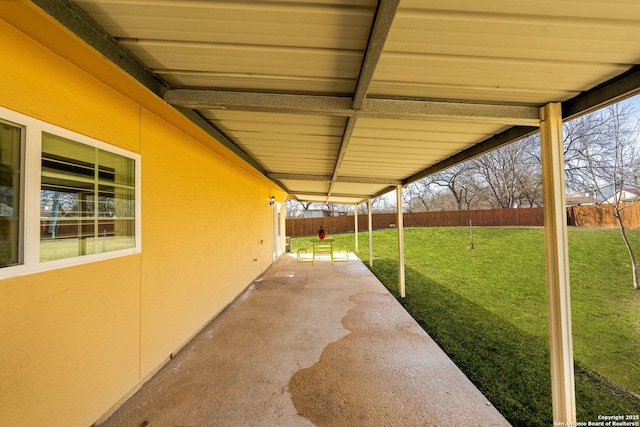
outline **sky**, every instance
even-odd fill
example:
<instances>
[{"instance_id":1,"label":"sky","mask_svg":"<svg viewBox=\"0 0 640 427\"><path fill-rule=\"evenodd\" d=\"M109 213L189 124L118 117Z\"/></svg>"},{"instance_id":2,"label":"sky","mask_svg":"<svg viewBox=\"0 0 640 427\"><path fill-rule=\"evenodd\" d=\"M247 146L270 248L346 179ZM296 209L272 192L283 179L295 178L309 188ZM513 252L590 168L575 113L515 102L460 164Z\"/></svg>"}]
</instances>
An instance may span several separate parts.
<instances>
[{"instance_id":1,"label":"sky","mask_svg":"<svg viewBox=\"0 0 640 427\"><path fill-rule=\"evenodd\" d=\"M640 114L640 94L639 94L622 101L620 102L623 104L630 104L634 106L634 108L638 110L638 114Z\"/></svg>"}]
</instances>

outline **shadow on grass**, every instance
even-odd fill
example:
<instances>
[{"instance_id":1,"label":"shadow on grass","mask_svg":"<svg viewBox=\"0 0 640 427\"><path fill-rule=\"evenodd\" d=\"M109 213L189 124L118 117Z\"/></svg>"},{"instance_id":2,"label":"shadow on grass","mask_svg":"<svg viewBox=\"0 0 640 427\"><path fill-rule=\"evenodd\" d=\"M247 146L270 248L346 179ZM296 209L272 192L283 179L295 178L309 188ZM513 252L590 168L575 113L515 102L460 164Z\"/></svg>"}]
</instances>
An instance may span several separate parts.
<instances>
[{"instance_id":1,"label":"shadow on grass","mask_svg":"<svg viewBox=\"0 0 640 427\"><path fill-rule=\"evenodd\" d=\"M550 358L547 340L527 333L517 328L506 319L498 316L411 268L406 268L406 298L398 300L421 326L440 346L476 386L514 426L552 426ZM577 421L597 421L599 414L640 414L640 399L615 386L575 361ZM381 259L375 261L372 271L397 298L397 260Z\"/></svg>"}]
</instances>

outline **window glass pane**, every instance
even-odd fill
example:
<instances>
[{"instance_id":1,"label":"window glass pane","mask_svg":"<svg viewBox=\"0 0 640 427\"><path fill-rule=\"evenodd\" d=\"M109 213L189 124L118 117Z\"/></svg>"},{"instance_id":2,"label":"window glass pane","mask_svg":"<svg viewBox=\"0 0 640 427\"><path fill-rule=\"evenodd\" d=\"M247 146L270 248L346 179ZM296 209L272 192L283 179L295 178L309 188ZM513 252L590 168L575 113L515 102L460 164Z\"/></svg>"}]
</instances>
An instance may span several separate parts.
<instances>
[{"instance_id":1,"label":"window glass pane","mask_svg":"<svg viewBox=\"0 0 640 427\"><path fill-rule=\"evenodd\" d=\"M45 261L130 248L135 247L135 160L126 157L53 135L44 133L42 143L41 220L41 236L40 259Z\"/></svg>"},{"instance_id":2,"label":"window glass pane","mask_svg":"<svg viewBox=\"0 0 640 427\"><path fill-rule=\"evenodd\" d=\"M135 186L135 164L134 160L120 155L104 151L99 149L100 180L125 186L132 188Z\"/></svg>"},{"instance_id":3,"label":"window glass pane","mask_svg":"<svg viewBox=\"0 0 640 427\"><path fill-rule=\"evenodd\" d=\"M20 177L21 157L21 143L22 133L20 128L0 122L0 268L21 263L20 243L21 217L20 196L21 190Z\"/></svg>"}]
</instances>

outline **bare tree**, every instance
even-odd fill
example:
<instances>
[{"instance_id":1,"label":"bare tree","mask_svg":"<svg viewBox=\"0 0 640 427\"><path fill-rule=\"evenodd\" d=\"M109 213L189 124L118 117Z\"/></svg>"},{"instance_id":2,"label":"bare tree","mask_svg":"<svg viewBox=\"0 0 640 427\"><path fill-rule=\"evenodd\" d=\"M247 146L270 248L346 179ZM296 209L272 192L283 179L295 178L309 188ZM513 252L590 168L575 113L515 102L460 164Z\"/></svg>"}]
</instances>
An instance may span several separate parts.
<instances>
[{"instance_id":1,"label":"bare tree","mask_svg":"<svg viewBox=\"0 0 640 427\"><path fill-rule=\"evenodd\" d=\"M367 210L367 205L366 203L362 203L358 205L358 215L365 215L368 213Z\"/></svg>"},{"instance_id":2,"label":"bare tree","mask_svg":"<svg viewBox=\"0 0 640 427\"><path fill-rule=\"evenodd\" d=\"M477 181L477 171L474 162L466 162L454 166L436 174L434 174L429 184L447 188L455 200L457 210L470 209L473 202L478 196L480 188Z\"/></svg>"},{"instance_id":3,"label":"bare tree","mask_svg":"<svg viewBox=\"0 0 640 427\"><path fill-rule=\"evenodd\" d=\"M597 160L607 150L607 146L610 140L610 122L609 111L605 108L569 121L564 123L563 129L564 139L564 151L566 182L567 187L575 191L595 193L595 186L593 176L589 171L588 164Z\"/></svg>"},{"instance_id":4,"label":"bare tree","mask_svg":"<svg viewBox=\"0 0 640 427\"><path fill-rule=\"evenodd\" d=\"M394 192L374 198L371 202L372 208L372 213L392 213L396 211L395 196L391 196L396 194Z\"/></svg>"},{"instance_id":5,"label":"bare tree","mask_svg":"<svg viewBox=\"0 0 640 427\"><path fill-rule=\"evenodd\" d=\"M285 199L285 203L286 217L289 218L298 218L302 216L302 209L303 211L302 203L296 200L290 199Z\"/></svg>"},{"instance_id":6,"label":"bare tree","mask_svg":"<svg viewBox=\"0 0 640 427\"><path fill-rule=\"evenodd\" d=\"M543 193L542 180L542 165L541 156L540 135L536 134L522 140L524 152L522 170L519 179L520 203L523 207L527 205L532 208L542 206Z\"/></svg>"},{"instance_id":7,"label":"bare tree","mask_svg":"<svg viewBox=\"0 0 640 427\"><path fill-rule=\"evenodd\" d=\"M637 189L638 169L640 162L640 120L631 107L614 104L587 116L578 122L572 124L570 138L564 150L570 154L567 163L568 178L574 185L591 188L605 202L601 205L604 211L614 216L618 225L632 264L633 283L634 289L640 290L640 281L636 256L629 240L623 218L623 212L639 200L637 196L631 203L624 198L625 191L631 188ZM592 127L594 122L598 124L596 130ZM581 130L580 125L585 126Z\"/></svg>"},{"instance_id":8,"label":"bare tree","mask_svg":"<svg viewBox=\"0 0 640 427\"><path fill-rule=\"evenodd\" d=\"M475 208L490 208L539 207L542 202L542 181L538 137L526 138L467 162L459 164L416 182L409 188L404 197L404 204L411 210L426 208L430 210L459 210ZM446 193L440 192L437 188L446 189Z\"/></svg>"},{"instance_id":9,"label":"bare tree","mask_svg":"<svg viewBox=\"0 0 640 427\"><path fill-rule=\"evenodd\" d=\"M477 158L473 162L478 173L482 178L483 182L498 207L503 208L511 208L541 204L541 165L538 157L533 154L534 150L532 147L536 144L536 138L528 137L497 149Z\"/></svg>"},{"instance_id":10,"label":"bare tree","mask_svg":"<svg viewBox=\"0 0 640 427\"><path fill-rule=\"evenodd\" d=\"M424 212L429 210L430 200L433 198L434 192L430 185L429 179L425 178L409 184L404 190L402 195L403 199L403 203L406 212L412 213L415 212Z\"/></svg>"},{"instance_id":11,"label":"bare tree","mask_svg":"<svg viewBox=\"0 0 640 427\"><path fill-rule=\"evenodd\" d=\"M445 189L440 189L437 191L435 191L429 201L430 211L453 211L458 209L457 203L454 197L451 192Z\"/></svg>"}]
</instances>

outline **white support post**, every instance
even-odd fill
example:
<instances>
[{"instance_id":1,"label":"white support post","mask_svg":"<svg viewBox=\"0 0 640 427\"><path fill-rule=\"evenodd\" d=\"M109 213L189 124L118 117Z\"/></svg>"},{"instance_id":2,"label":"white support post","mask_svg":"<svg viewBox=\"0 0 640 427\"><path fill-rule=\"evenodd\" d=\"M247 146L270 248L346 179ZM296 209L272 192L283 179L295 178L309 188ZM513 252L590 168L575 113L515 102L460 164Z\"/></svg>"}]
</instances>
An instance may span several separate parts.
<instances>
[{"instance_id":1,"label":"white support post","mask_svg":"<svg viewBox=\"0 0 640 427\"><path fill-rule=\"evenodd\" d=\"M568 252L565 195L565 187L561 103L552 103L540 108L541 124L540 130L543 180L543 195L546 261L546 274L548 294L548 313L550 344L552 391L553 421L565 425L576 422L574 367L573 361Z\"/></svg>"},{"instance_id":2,"label":"white support post","mask_svg":"<svg viewBox=\"0 0 640 427\"><path fill-rule=\"evenodd\" d=\"M405 272L404 249L403 215L402 192L402 186L397 184L396 189L397 219L396 223L397 227L398 247L398 270L399 292L399 296L404 299L405 295Z\"/></svg>"},{"instance_id":3,"label":"white support post","mask_svg":"<svg viewBox=\"0 0 640 427\"><path fill-rule=\"evenodd\" d=\"M368 199L367 203L368 217L368 228L369 250L369 262L370 266L373 266L373 254L372 233L372 212L371 199Z\"/></svg>"},{"instance_id":4,"label":"white support post","mask_svg":"<svg viewBox=\"0 0 640 427\"><path fill-rule=\"evenodd\" d=\"M358 253L359 251L359 239L358 234L359 230L358 217L358 203L354 204L354 220L355 240L355 252Z\"/></svg>"}]
</instances>

